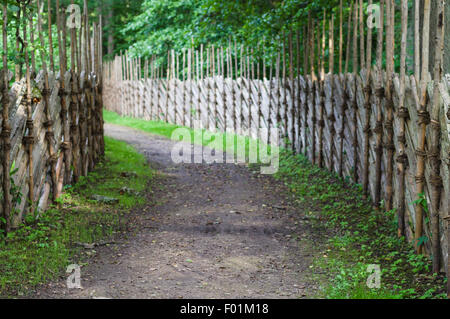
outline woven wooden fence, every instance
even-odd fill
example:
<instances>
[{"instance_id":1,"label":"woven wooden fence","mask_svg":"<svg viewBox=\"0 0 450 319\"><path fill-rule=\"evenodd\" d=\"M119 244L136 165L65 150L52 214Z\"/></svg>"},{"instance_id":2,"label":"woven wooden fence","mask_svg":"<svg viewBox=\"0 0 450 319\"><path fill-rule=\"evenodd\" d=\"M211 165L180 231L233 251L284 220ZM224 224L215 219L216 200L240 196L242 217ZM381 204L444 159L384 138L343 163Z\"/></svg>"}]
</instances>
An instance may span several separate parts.
<instances>
[{"instance_id":1,"label":"woven wooden fence","mask_svg":"<svg viewBox=\"0 0 450 319\"><path fill-rule=\"evenodd\" d=\"M2 131L2 154L0 158L3 169L0 175L2 183L0 214L3 218L2 227L7 233L20 224L27 213L39 216L51 204L55 204L57 199L62 193L64 185L72 184L92 170L104 152L102 103L101 60L101 29L97 24L90 25L85 11L83 26L79 29L71 29L67 34L65 22L60 16L65 12L65 8L60 8L57 0L59 58L60 70L55 70L53 53L48 54L41 52L42 71L35 70L37 60L32 52L28 52L28 43L34 42L34 27L38 32L38 37L43 44L42 19L39 12L37 26L30 20L30 30L26 28L27 22L22 25L25 56L25 77L21 76L22 71L19 67L15 77L11 72L7 72L7 81L3 78L3 90L1 100L4 112L0 120ZM68 57L71 61L71 68L67 69ZM21 6L23 12L28 9ZM2 28L6 29L7 21ZM71 44L67 44L69 36ZM7 60L4 56L4 66Z\"/></svg>"},{"instance_id":2,"label":"woven wooden fence","mask_svg":"<svg viewBox=\"0 0 450 319\"><path fill-rule=\"evenodd\" d=\"M421 72L406 77L404 60L399 74L394 72L393 29L387 28L386 69L382 69L383 37L378 40L376 64L371 63L371 41L367 40L367 55L358 52L358 23L354 23L355 29L348 37L347 52L351 50L350 41L353 36L353 73L348 73L349 53L345 59L339 52L339 74L334 73L334 56L330 55L329 72L325 74L325 26L321 33L310 18L309 27L297 39L295 51L291 33L280 47L276 65L270 68L270 76L266 72L270 67L253 56L245 47L239 51L237 47L219 48L209 47L204 55L203 45L197 50L191 48L177 54L169 50L165 71L154 59L147 61L124 54L104 64L104 107L121 115L193 127L195 121L201 128L247 134L254 138L259 138L260 129L278 127L282 138L286 136L293 151L305 154L312 162L362 186L365 192L373 201L375 207L398 212L399 234L414 243L418 251L432 255L436 271L448 268L448 228L450 181L449 177L450 149L449 75L445 76L436 71L434 82L423 62ZM394 15L392 2L387 0L387 18ZM334 52L333 32L330 32L328 51ZM444 37L441 31L436 40L438 48ZM358 21L358 5L354 10L353 21ZM300 57L298 47L305 46L304 57ZM402 13L405 18L405 1L402 1ZM316 40L319 57L314 56ZM418 204L417 200L422 198L428 204ZM438 51L435 62L441 64ZM402 52L407 47L402 42ZM402 29L406 31L404 18ZM341 36L339 48L343 46ZM308 75L301 74L308 69Z\"/></svg>"}]
</instances>

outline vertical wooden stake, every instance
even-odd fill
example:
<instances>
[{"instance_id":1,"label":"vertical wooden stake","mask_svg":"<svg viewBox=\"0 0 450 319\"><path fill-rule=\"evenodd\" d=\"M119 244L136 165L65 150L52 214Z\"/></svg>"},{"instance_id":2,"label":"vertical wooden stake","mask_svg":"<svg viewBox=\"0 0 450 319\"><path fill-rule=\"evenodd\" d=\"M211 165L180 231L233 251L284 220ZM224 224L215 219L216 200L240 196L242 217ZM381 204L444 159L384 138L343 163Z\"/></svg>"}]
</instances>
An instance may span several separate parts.
<instances>
[{"instance_id":1,"label":"vertical wooden stake","mask_svg":"<svg viewBox=\"0 0 450 319\"><path fill-rule=\"evenodd\" d=\"M29 21L30 37L30 42L33 43L34 43L35 40L34 35L34 28L33 17L30 13L29 17ZM31 64L32 66L30 75L36 73L36 63L35 54L34 50L31 50ZM38 9L39 11L39 8ZM34 75L33 76L34 78Z\"/></svg>"},{"instance_id":2,"label":"vertical wooden stake","mask_svg":"<svg viewBox=\"0 0 450 319\"><path fill-rule=\"evenodd\" d=\"M419 127L418 140L418 144L416 152L417 160L416 185L417 189L415 193L419 196L423 196L425 187L425 163L427 155L425 145L426 147L426 134L427 126L430 122L430 115L427 109L428 96L427 91L429 64L429 49L430 27L430 20L431 0L425 0L424 5L424 12L422 48L422 62L420 96L420 106L418 112L419 119L418 123ZM416 204L415 209L416 216L415 235L415 245L417 253L421 253L423 245L421 239L423 235L423 230L424 210L422 204Z\"/></svg>"},{"instance_id":3,"label":"vertical wooden stake","mask_svg":"<svg viewBox=\"0 0 450 319\"><path fill-rule=\"evenodd\" d=\"M34 186L33 151L33 146L35 142L34 133L34 127L32 107L31 75L30 66L29 51L28 53L29 45L27 32L26 7L27 6L23 6L24 14L23 36L24 46L24 60L26 67L26 113L27 117L26 128L26 135L24 136L23 143L26 149L28 157L28 195L27 197L29 201L28 213L33 214L35 210Z\"/></svg>"},{"instance_id":4,"label":"vertical wooden stake","mask_svg":"<svg viewBox=\"0 0 450 319\"><path fill-rule=\"evenodd\" d=\"M367 55L366 68L366 82L361 84L365 85L364 89L364 93L365 119L365 123L364 132L365 136L364 145L364 152L363 175L363 191L366 197L368 194L369 187L370 153L370 140L372 131L371 128L371 114L372 110L371 97L371 78L372 56L372 31L369 27L367 38ZM372 0L369 0L369 5L372 5Z\"/></svg>"},{"instance_id":5,"label":"vertical wooden stake","mask_svg":"<svg viewBox=\"0 0 450 319\"><path fill-rule=\"evenodd\" d=\"M54 62L53 53L52 26L52 19L51 0L48 0L47 4L48 8L48 35L49 47L50 65L50 69L53 73L54 71Z\"/></svg>"},{"instance_id":6,"label":"vertical wooden stake","mask_svg":"<svg viewBox=\"0 0 450 319\"><path fill-rule=\"evenodd\" d=\"M211 50L210 56L211 60L211 73L210 77L211 89L212 96L210 112L209 116L210 118L210 122L208 127L209 129L214 131L216 127L216 118L215 114L216 110L216 85L215 81L216 67L216 62L215 55L216 51L214 45L212 45Z\"/></svg>"},{"instance_id":7,"label":"vertical wooden stake","mask_svg":"<svg viewBox=\"0 0 450 319\"><path fill-rule=\"evenodd\" d=\"M281 120L281 115L280 108L281 110L280 102L281 98L280 89L281 84L280 83L280 72L281 54L279 49L278 52L276 67L276 86L277 84L276 91L276 124L275 122L276 127L280 127L282 119ZM279 132L279 135L281 135L281 132Z\"/></svg>"},{"instance_id":8,"label":"vertical wooden stake","mask_svg":"<svg viewBox=\"0 0 450 319\"><path fill-rule=\"evenodd\" d=\"M333 93L334 85L334 16L333 14L330 22L329 31L329 49L330 55L329 70L330 78L331 100L331 113L328 117L330 130L330 153L329 170L334 171L335 142L335 136L336 132L335 127L335 122L336 120L334 112L335 112L335 106ZM340 69L342 69L342 65L339 65Z\"/></svg>"},{"instance_id":9,"label":"vertical wooden stake","mask_svg":"<svg viewBox=\"0 0 450 319\"><path fill-rule=\"evenodd\" d=\"M3 217L5 220L2 225L6 235L11 231L11 216L12 206L10 190L11 186L10 179L10 171L11 165L10 161L11 139L11 128L9 118L9 75L7 71L8 69L8 59L7 55L8 49L7 29L8 21L7 13L8 9L6 0L3 4L3 25L2 29L3 37L3 62L2 95L3 93L2 102L2 130L0 135L2 142L2 152L1 156L3 172L2 176L3 204Z\"/></svg>"},{"instance_id":10,"label":"vertical wooden stake","mask_svg":"<svg viewBox=\"0 0 450 319\"><path fill-rule=\"evenodd\" d=\"M397 215L398 219L398 236L401 237L405 235L405 212L406 208L405 197L405 172L408 162L408 158L406 154L406 121L409 117L408 110L405 106L406 57L408 26L408 0L402 0L402 4L401 8L402 12L402 16L401 20L402 26L401 51L400 72L400 82L399 105L398 114L400 118L399 146L397 158L398 184L399 198L397 210L398 211Z\"/></svg>"},{"instance_id":11,"label":"vertical wooden stake","mask_svg":"<svg viewBox=\"0 0 450 319\"><path fill-rule=\"evenodd\" d=\"M334 44L334 15L333 13L331 19L329 22L329 72L330 74L334 74L334 66L335 62L334 58L335 53Z\"/></svg>"},{"instance_id":12,"label":"vertical wooden stake","mask_svg":"<svg viewBox=\"0 0 450 319\"><path fill-rule=\"evenodd\" d=\"M240 110L240 117L239 122L240 120L239 129L239 133L241 133L242 135L244 125L243 104L244 101L243 90L245 86L244 77L245 79L245 61L243 56L244 52L244 48L241 44L240 59L241 63L240 64L240 76L241 80L240 95L240 99L239 104L241 109Z\"/></svg>"},{"instance_id":13,"label":"vertical wooden stake","mask_svg":"<svg viewBox=\"0 0 450 319\"><path fill-rule=\"evenodd\" d=\"M227 129L227 113L228 113L227 109L226 90L226 75L225 70L224 55L224 51L222 46L221 48L221 52L222 70L222 87L223 115L223 122L224 120L223 127L223 132L226 133Z\"/></svg>"},{"instance_id":14,"label":"vertical wooden stake","mask_svg":"<svg viewBox=\"0 0 450 319\"><path fill-rule=\"evenodd\" d=\"M211 85L210 81L211 77L211 73L210 68L211 70L210 63L210 48L207 48L206 57L206 85L207 94L206 109L206 129L210 130L210 114L211 104L210 106L211 98Z\"/></svg>"},{"instance_id":15,"label":"vertical wooden stake","mask_svg":"<svg viewBox=\"0 0 450 319\"><path fill-rule=\"evenodd\" d=\"M42 20L41 15L39 10L38 17L38 23L39 35L41 46L42 67L44 74L44 88L42 96L43 96L44 106L45 121L44 125L46 129L46 137L48 157L48 162L50 167L52 186L52 201L56 200L57 190L56 165L57 157L54 148L54 133L52 128L53 124L50 111L50 105L49 98L50 92L48 75L46 61L46 56L45 51L43 48L45 44L43 36L42 25ZM39 0L37 0L38 8L39 6Z\"/></svg>"},{"instance_id":16,"label":"vertical wooden stake","mask_svg":"<svg viewBox=\"0 0 450 319\"><path fill-rule=\"evenodd\" d=\"M233 108L233 112L232 110L233 118L233 125L234 131L237 135L238 131L237 120L237 101L236 90L238 78L238 50L236 40L235 38L234 43L234 56L235 54L234 61L235 59L234 64L235 69L234 76L232 79L232 88Z\"/></svg>"},{"instance_id":17,"label":"vertical wooden stake","mask_svg":"<svg viewBox=\"0 0 450 319\"><path fill-rule=\"evenodd\" d=\"M214 95L215 99L214 106L214 131L218 129L219 128L218 111L218 96L219 92L218 89L217 80L220 76L220 65L221 67L220 60L220 49L221 48L217 47L217 76L213 76L214 82L213 80L214 90Z\"/></svg>"},{"instance_id":18,"label":"vertical wooden stake","mask_svg":"<svg viewBox=\"0 0 450 319\"><path fill-rule=\"evenodd\" d=\"M203 128L202 114L201 101L201 86L202 88L204 84L203 81L203 44L201 44L200 49L200 81L198 87L198 104L199 118L199 122L201 126L200 128ZM199 60L198 62L199 58L198 51L196 56L197 62L196 61L197 68L198 70Z\"/></svg>"},{"instance_id":19,"label":"vertical wooden stake","mask_svg":"<svg viewBox=\"0 0 450 319\"><path fill-rule=\"evenodd\" d=\"M387 115L385 123L386 137L386 141L385 146L387 154L386 181L386 210L389 211L393 209L393 181L394 155L395 151L394 136L394 113L393 90L394 62L394 49L395 45L394 40L394 32L395 28L394 24L395 10L395 5L394 0L387 0L387 18L389 22L388 29L388 34L386 42L387 48L386 47L387 57L386 59L387 63L387 68L386 66L387 74L386 97L386 110Z\"/></svg>"},{"instance_id":20,"label":"vertical wooden stake","mask_svg":"<svg viewBox=\"0 0 450 319\"><path fill-rule=\"evenodd\" d=\"M63 151L61 155L64 157L64 164L65 170L64 175L61 171L60 176L61 176L58 188L58 192L56 196L59 197L61 192L64 181L64 177L70 178L71 172L71 147L69 133L70 135L69 128L68 116L67 103L67 97L65 79L65 73L66 69L65 60L65 47L63 44L62 35L65 39L66 35L65 33L61 34L63 30L61 30L60 8L59 4L59 0L56 0L57 28L58 39L60 71L60 89L59 93L61 106L61 112L60 116L63 128L64 143L61 145Z\"/></svg>"},{"instance_id":21,"label":"vertical wooden stake","mask_svg":"<svg viewBox=\"0 0 450 319\"><path fill-rule=\"evenodd\" d=\"M294 153L296 152L296 133L295 126L296 110L295 103L294 78L294 74L293 45L292 32L291 30L288 37L289 53L289 91L291 99L291 118L290 122L291 126L291 136L292 140L291 141L292 145L291 146Z\"/></svg>"},{"instance_id":22,"label":"vertical wooden stake","mask_svg":"<svg viewBox=\"0 0 450 319\"><path fill-rule=\"evenodd\" d=\"M80 106L79 101L80 94L79 89L79 66L78 69L78 73L76 72L77 68L77 31L74 27L70 31L71 67L70 71L72 77L71 84L71 92L69 112L70 112L70 139L72 146L72 155L73 177L74 182L77 183L80 176L79 167L80 167L79 156L79 147L78 142L79 138L78 131L77 115L78 115ZM74 0L70 2L73 6Z\"/></svg>"},{"instance_id":23,"label":"vertical wooden stake","mask_svg":"<svg viewBox=\"0 0 450 319\"><path fill-rule=\"evenodd\" d=\"M311 60L310 59L311 69L311 79L312 83L310 89L312 95L311 102L312 132L311 130L312 140L312 145L311 149L312 157L312 163L316 165L316 120L317 122L316 115L316 91L317 79L315 71L315 24L313 21L311 25L310 48L311 52L310 56Z\"/></svg>"},{"instance_id":24,"label":"vertical wooden stake","mask_svg":"<svg viewBox=\"0 0 450 319\"><path fill-rule=\"evenodd\" d=\"M355 183L358 183L359 179L358 172L358 152L359 151L358 144L358 137L357 133L358 129L358 125L357 121L358 117L357 92L357 86L358 64L358 48L357 44L358 32L358 4L356 0L355 5L354 29L353 40L353 68L354 90L352 103L353 111L353 143L354 157L353 178Z\"/></svg>"},{"instance_id":25,"label":"vertical wooden stake","mask_svg":"<svg viewBox=\"0 0 450 319\"><path fill-rule=\"evenodd\" d=\"M183 106L182 125L185 126L186 126L186 116L187 110L186 112L187 105L187 101L186 94L187 96L186 86L187 82L185 81L187 80L185 76L186 62L186 52L187 51L183 50L182 68L181 77L182 75L181 80L183 88L183 103L182 108Z\"/></svg>"},{"instance_id":26,"label":"vertical wooden stake","mask_svg":"<svg viewBox=\"0 0 450 319\"><path fill-rule=\"evenodd\" d=\"M263 72L263 76L261 79L260 74L260 68L261 66L258 58L257 69L257 80L256 78L258 85L257 84L258 94L258 99L257 103L258 113L257 134L257 139L261 138L263 137L261 129L262 129L262 125L261 123L263 118L262 107L262 92L264 77L264 70ZM264 41L263 43L263 60L264 58ZM263 69L265 66L265 60L263 63Z\"/></svg>"},{"instance_id":27,"label":"vertical wooden stake","mask_svg":"<svg viewBox=\"0 0 450 319\"><path fill-rule=\"evenodd\" d=\"M320 52L321 65L319 85L318 90L319 88L319 102L320 106L319 115L319 120L318 124L319 128L319 153L318 164L321 169L324 163L324 142L325 110L325 93L324 89L325 73L325 59L326 37L326 13L324 9L323 18L322 34L321 47L321 54Z\"/></svg>"},{"instance_id":28,"label":"vertical wooden stake","mask_svg":"<svg viewBox=\"0 0 450 319\"><path fill-rule=\"evenodd\" d=\"M283 54L283 59L282 63L283 63L282 77L283 99L282 104L283 102L283 123L284 133L285 143L282 144L286 146L286 142L289 140L288 119L288 111L287 90L287 71L286 50L286 38L284 32L283 32L282 36Z\"/></svg>"},{"instance_id":29,"label":"vertical wooden stake","mask_svg":"<svg viewBox=\"0 0 450 319\"><path fill-rule=\"evenodd\" d=\"M300 32L298 29L296 32L296 43L297 59L296 63L297 71L297 94L296 98L297 102L297 130L298 150L300 154L303 149L303 144L302 129L304 126L302 122L302 111L301 90L302 92L301 83L301 75L302 77L301 68L301 55ZM302 35L305 37L305 34Z\"/></svg>"},{"instance_id":30,"label":"vertical wooden stake","mask_svg":"<svg viewBox=\"0 0 450 319\"><path fill-rule=\"evenodd\" d=\"M431 168L431 183L432 187L431 206L431 221L433 272L438 274L441 269L441 252L440 219L441 197L443 186L443 181L440 174L441 170L441 120L441 112L442 108L439 84L442 80L443 73L443 69L442 65L445 30L445 17L444 0L437 0L437 10L436 21L438 22L436 27L434 69L434 90L432 102L431 123L431 137L429 147L429 160Z\"/></svg>"},{"instance_id":31,"label":"vertical wooden stake","mask_svg":"<svg viewBox=\"0 0 450 319\"><path fill-rule=\"evenodd\" d=\"M418 88L420 87L421 71L421 65L420 61L421 57L420 26L420 6L421 0L415 0L415 7L414 11L415 15L414 22L414 57L414 74L416 82L416 84Z\"/></svg>"},{"instance_id":32,"label":"vertical wooden stake","mask_svg":"<svg viewBox=\"0 0 450 319\"><path fill-rule=\"evenodd\" d=\"M360 30L359 28L360 38L360 52L361 70L366 68L366 64L365 57L366 59L365 48L365 41L364 24L365 22L363 9L364 11L364 1L360 0L359 11L359 24Z\"/></svg>"},{"instance_id":33,"label":"vertical wooden stake","mask_svg":"<svg viewBox=\"0 0 450 319\"><path fill-rule=\"evenodd\" d=\"M351 4L349 13L348 17L347 28L348 28L347 37L346 52L345 63L344 74L348 73L350 56L351 49L350 51L351 35L351 31L350 33L351 28L353 7L355 0L353 0ZM380 0L382 1L384 0Z\"/></svg>"},{"instance_id":34,"label":"vertical wooden stake","mask_svg":"<svg viewBox=\"0 0 450 319\"><path fill-rule=\"evenodd\" d=\"M309 71L309 46L310 26L310 21L308 21L308 26L303 28L303 54L304 52L303 59L303 75L306 77L308 75Z\"/></svg>"},{"instance_id":35,"label":"vertical wooden stake","mask_svg":"<svg viewBox=\"0 0 450 319\"><path fill-rule=\"evenodd\" d=\"M169 123L169 118L168 114L169 110L170 90L170 85L171 69L172 65L171 64L171 52L172 51L168 50L167 57L167 64L166 81L167 85L166 86L166 101L164 115L164 119L165 123Z\"/></svg>"},{"instance_id":36,"label":"vertical wooden stake","mask_svg":"<svg viewBox=\"0 0 450 319\"><path fill-rule=\"evenodd\" d=\"M385 93L382 66L383 60L384 26L384 0L380 0L380 25L378 29L377 36L377 80L376 100L377 110L377 123L374 131L376 134L376 152L375 175L376 175L375 186L374 205L378 208L381 202L381 188L382 172L383 150L383 126L384 120L382 104Z\"/></svg>"},{"instance_id":37,"label":"vertical wooden stake","mask_svg":"<svg viewBox=\"0 0 450 319\"><path fill-rule=\"evenodd\" d=\"M340 18L339 23L339 74L342 74L343 70L343 5L342 0L340 0L339 13Z\"/></svg>"}]
</instances>

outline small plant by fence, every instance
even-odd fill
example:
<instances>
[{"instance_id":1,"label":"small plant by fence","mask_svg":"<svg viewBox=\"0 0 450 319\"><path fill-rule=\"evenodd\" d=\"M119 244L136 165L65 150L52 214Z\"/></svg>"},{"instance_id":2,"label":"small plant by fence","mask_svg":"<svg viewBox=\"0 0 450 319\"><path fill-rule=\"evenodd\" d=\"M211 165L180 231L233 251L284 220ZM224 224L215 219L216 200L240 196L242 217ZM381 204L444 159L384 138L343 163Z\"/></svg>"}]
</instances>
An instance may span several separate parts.
<instances>
[{"instance_id":1,"label":"small plant by fence","mask_svg":"<svg viewBox=\"0 0 450 319\"><path fill-rule=\"evenodd\" d=\"M39 214L58 199L65 185L75 182L94 168L104 151L102 105L102 77L101 73L102 53L101 39L102 35L101 23L91 25L88 19L87 3L80 28L67 29L65 10L56 2L59 70L55 70L55 59L52 48L48 53L43 30L43 15L41 10L35 11L34 4L43 10L44 4L38 0L30 3L18 2L17 44L22 48L23 62L15 66L15 75L8 71L7 44L7 16L8 4L3 5L3 49L1 140L2 151L0 159L3 168L0 177L2 181L0 215L1 232L7 233L20 224L25 214ZM53 40L49 32L49 47L53 48ZM34 47L40 47L39 62ZM51 14L48 14L48 26L52 27ZM35 67L38 63L42 66L41 71ZM37 25L33 18L37 16ZM47 7L48 13L53 8Z\"/></svg>"},{"instance_id":2,"label":"small plant by fence","mask_svg":"<svg viewBox=\"0 0 450 319\"><path fill-rule=\"evenodd\" d=\"M325 20L321 31L310 16L308 28L282 36L275 65L266 65L266 59L253 56L253 49L231 44L227 47L210 47L189 48L180 52L168 51L167 68L163 69L154 59L144 60L123 54L104 64L104 100L106 108L122 115L189 126L198 121L204 129L230 131L240 134L249 131L253 138L263 138L257 134L260 128L278 127L293 151L305 154L312 162L360 185L378 209L396 210L398 218L398 233L414 243L417 251L429 254L433 257L434 271L439 272L444 265L448 266L448 225L445 221L449 215L450 115L449 76L442 75L442 50L444 38L443 24L437 24L434 77L432 81L429 69L429 53L415 60L415 75L406 75L406 41L408 29L408 1L402 1L402 33L400 74L394 73L394 28L395 6L393 0L381 1L381 12L386 12L386 24L382 13L381 27L377 30L377 54L372 59L372 29L365 30L357 0L352 7L348 25L350 32L346 40L346 56L343 56L344 38L339 36L339 50L335 49L334 28L334 16L330 22L328 41ZM425 40L430 34L430 3L426 1L424 22L414 40L422 52L429 52L429 42ZM443 1L439 1L438 8L436 20L443 17ZM341 12L339 29L342 35L343 19ZM325 51L330 52L329 61L325 61ZM334 61L335 50L340 57L338 62ZM353 73L347 73L351 62ZM337 63L339 68L337 73L334 68ZM326 63L330 68L325 72Z\"/></svg>"}]
</instances>

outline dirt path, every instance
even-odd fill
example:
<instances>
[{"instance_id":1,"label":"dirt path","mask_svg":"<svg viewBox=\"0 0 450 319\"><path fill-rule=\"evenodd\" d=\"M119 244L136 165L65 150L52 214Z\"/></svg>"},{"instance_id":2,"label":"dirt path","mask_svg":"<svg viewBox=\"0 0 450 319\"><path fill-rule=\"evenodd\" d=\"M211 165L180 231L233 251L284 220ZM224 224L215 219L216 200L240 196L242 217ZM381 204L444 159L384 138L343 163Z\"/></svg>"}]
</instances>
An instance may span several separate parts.
<instances>
[{"instance_id":1,"label":"dirt path","mask_svg":"<svg viewBox=\"0 0 450 319\"><path fill-rule=\"evenodd\" d=\"M143 225L136 233L120 244L99 248L92 264L82 269L82 280L83 290L69 291L63 287L63 282L56 284L40 296L54 298L246 298L312 298L316 288L311 283L311 245L296 239L306 237L310 231L303 213L294 207L285 188L271 177L253 173L246 167L229 164L211 165L188 164L174 165L169 156L174 142L127 128L106 124L106 135L127 142L147 156L151 164L166 177L161 179L163 187L152 195L155 203L147 205L138 215L139 223Z\"/></svg>"}]
</instances>

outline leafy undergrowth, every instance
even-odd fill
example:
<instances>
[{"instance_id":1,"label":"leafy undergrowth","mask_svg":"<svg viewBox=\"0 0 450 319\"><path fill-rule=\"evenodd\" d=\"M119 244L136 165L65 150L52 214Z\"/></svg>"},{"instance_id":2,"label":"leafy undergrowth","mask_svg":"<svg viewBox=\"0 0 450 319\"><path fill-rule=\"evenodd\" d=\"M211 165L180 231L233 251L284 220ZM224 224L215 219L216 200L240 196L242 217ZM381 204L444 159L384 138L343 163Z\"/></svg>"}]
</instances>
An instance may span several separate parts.
<instances>
[{"instance_id":1,"label":"leafy undergrowth","mask_svg":"<svg viewBox=\"0 0 450 319\"><path fill-rule=\"evenodd\" d=\"M317 237L312 240L322 242L324 253L314 259L313 271L317 274L315 280L321 282L322 291L319 297L337 299L383 299L428 298L446 298L445 285L446 280L444 275L431 273L431 261L426 257L416 255L410 243L397 237L397 227L395 213L373 210L368 200L363 199L363 193L359 185L352 185L327 171L312 165L304 156L283 152L280 161L280 170L276 177L286 183L300 204L308 210L307 218ZM371 272L368 272L368 265L378 265L381 269L381 288L370 289L367 284Z\"/></svg>"},{"instance_id":2,"label":"leafy undergrowth","mask_svg":"<svg viewBox=\"0 0 450 319\"><path fill-rule=\"evenodd\" d=\"M125 231L127 218L131 208L144 203L145 199L142 193L154 175L150 169L144 156L139 154L131 147L124 143L105 137L106 149L105 157L89 175L80 179L78 183L72 187L68 186L63 196L58 200L58 204L39 216L28 216L21 226L5 238L0 239L0 296L9 297L26 295L36 287L64 275L67 266L74 263L82 266L88 262L90 252L85 252L80 245L107 242L120 232ZM92 199L99 194L119 201L115 203L107 203Z\"/></svg>"}]
</instances>

